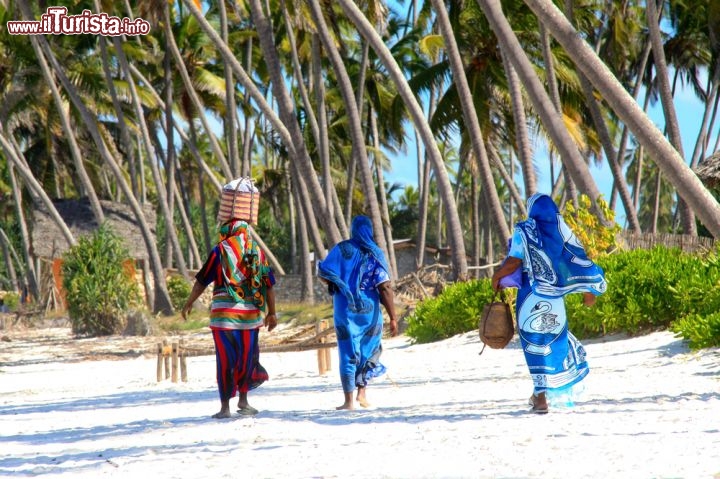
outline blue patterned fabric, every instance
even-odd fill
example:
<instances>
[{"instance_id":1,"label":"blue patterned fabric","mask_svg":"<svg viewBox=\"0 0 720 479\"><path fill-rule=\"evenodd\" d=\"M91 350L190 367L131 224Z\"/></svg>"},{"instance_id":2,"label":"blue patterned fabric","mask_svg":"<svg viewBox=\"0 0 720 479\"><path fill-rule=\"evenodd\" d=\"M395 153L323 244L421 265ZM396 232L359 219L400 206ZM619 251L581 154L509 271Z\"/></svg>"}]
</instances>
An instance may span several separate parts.
<instances>
[{"instance_id":1,"label":"blue patterned fabric","mask_svg":"<svg viewBox=\"0 0 720 479\"><path fill-rule=\"evenodd\" d=\"M523 267L534 292L539 295L553 298L576 292L588 292L598 295L604 293L607 287L602 269L589 259L574 233L565 222L553 200L547 195L535 193L528 201L528 220L516 224L510 255L524 259Z\"/></svg>"},{"instance_id":2,"label":"blue patterned fabric","mask_svg":"<svg viewBox=\"0 0 720 479\"><path fill-rule=\"evenodd\" d=\"M568 329L564 295L572 293L588 292L598 295L604 292L607 286L602 269L588 259L584 249L563 219L556 205L549 196L537 194L528 199L529 220L516 224L512 239L509 255L522 260L522 282L517 294L516 309L519 336L536 394L547 392L549 398L560 393L566 393L589 373L585 349Z\"/></svg>"},{"instance_id":3,"label":"blue patterned fabric","mask_svg":"<svg viewBox=\"0 0 720 479\"><path fill-rule=\"evenodd\" d=\"M352 392L357 386L364 387L369 380L384 373L386 368L378 361L382 350L381 341L383 326L380 297L377 287L382 283L390 280L387 264L383 253L373 240L373 231L369 218L362 216L354 217L351 228L351 239L338 243L318 265L318 275L333 285L333 297L334 321L338 345L341 381L344 392Z\"/></svg>"}]
</instances>

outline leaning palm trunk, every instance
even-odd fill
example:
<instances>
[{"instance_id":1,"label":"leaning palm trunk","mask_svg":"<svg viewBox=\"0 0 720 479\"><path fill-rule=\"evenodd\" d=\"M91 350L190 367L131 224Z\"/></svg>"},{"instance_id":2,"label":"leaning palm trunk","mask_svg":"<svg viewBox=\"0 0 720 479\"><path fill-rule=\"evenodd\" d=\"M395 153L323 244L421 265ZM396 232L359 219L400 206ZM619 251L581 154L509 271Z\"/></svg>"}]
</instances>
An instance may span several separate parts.
<instances>
[{"instance_id":1,"label":"leaning palm trunk","mask_svg":"<svg viewBox=\"0 0 720 479\"><path fill-rule=\"evenodd\" d=\"M86 195L90 203L91 210L98 225L102 224L104 220L104 214L98 197L86 170L83 162L82 155L70 122L70 118L63 101L48 64L37 44L33 42L33 47L41 67L42 72L46 82L51 91L52 95L66 138L75 167L84 195Z\"/></svg>"},{"instance_id":2,"label":"leaning palm trunk","mask_svg":"<svg viewBox=\"0 0 720 479\"><path fill-rule=\"evenodd\" d=\"M129 68L127 60L118 39L116 37L115 42L117 57L121 70L125 73L130 91L132 104L135 110L135 113L142 137L142 141L156 186L158 201L162 212L166 220L166 227L179 272L184 278L189 276L173 220L174 216L173 212L170 208L167 194L165 184L157 166L156 155L150 136L144 113L139 98L136 87ZM167 165L168 174L172 169L172 165ZM169 187L172 188L172 182ZM174 181L172 177L170 181Z\"/></svg>"},{"instance_id":3,"label":"leaning palm trunk","mask_svg":"<svg viewBox=\"0 0 720 479\"><path fill-rule=\"evenodd\" d=\"M172 26L168 4L165 9L164 13L165 31L168 40L167 44L171 52L185 89L188 96L206 133L209 143L226 179L232 179L232 174L226 158L212 130L204 113L204 108L193 85L192 81L188 72L181 54L173 35L171 27ZM187 120L192 122L192 117Z\"/></svg>"},{"instance_id":4,"label":"leaning palm trunk","mask_svg":"<svg viewBox=\"0 0 720 479\"><path fill-rule=\"evenodd\" d=\"M365 195L366 207L372 222L375 239L378 245L389 258L389 246L383 233L383 225L381 213L374 185L362 129L362 121L360 117L351 81L339 52L331 37L319 4L317 0L308 0L310 9L318 31L319 37L332 64L345 107L345 112L348 117L348 123L352 140L352 154L356 159L360 174L361 182Z\"/></svg>"},{"instance_id":5,"label":"leaning palm trunk","mask_svg":"<svg viewBox=\"0 0 720 479\"><path fill-rule=\"evenodd\" d=\"M361 34L374 50L394 81L399 93L410 113L414 123L420 133L429 158L434 168L439 191L447 212L448 234L451 248L454 273L456 279L464 280L467 275L467 261L461 223L454 198L451 184L439 149L431 130L420 106L400 68L381 37L357 7L351 0L338 0L344 11Z\"/></svg>"},{"instance_id":6,"label":"leaning palm trunk","mask_svg":"<svg viewBox=\"0 0 720 479\"><path fill-rule=\"evenodd\" d=\"M23 210L22 201L22 194L16 180L13 165L9 163L8 167L11 186L17 217L17 223L19 227L21 236L23 252L26 264L26 279L29 291L34 298L40 298L39 286L30 247L30 238Z\"/></svg>"},{"instance_id":7,"label":"leaning palm trunk","mask_svg":"<svg viewBox=\"0 0 720 479\"><path fill-rule=\"evenodd\" d=\"M522 81L545 128L550 135L555 145L561 153L562 163L572 179L591 200L593 211L603 224L611 224L597 204L600 197L600 192L585 162L567 130L557 109L553 104L536 74L533 66L515 35L502 11L499 0L477 0L502 46L513 63Z\"/></svg>"},{"instance_id":8,"label":"leaning palm trunk","mask_svg":"<svg viewBox=\"0 0 720 479\"><path fill-rule=\"evenodd\" d=\"M464 66L459 51L445 5L442 0L432 0L436 13L438 25L444 39L446 52L452 69L454 85L456 85L466 127L468 128L474 154L479 171L479 177L484 198L486 202L486 206L492 218L501 244L506 244L510 237L510 232L508 228L494 181L485 146L484 139L465 72Z\"/></svg>"},{"instance_id":9,"label":"leaning palm trunk","mask_svg":"<svg viewBox=\"0 0 720 479\"><path fill-rule=\"evenodd\" d=\"M33 198L39 200L48 211L50 216L59 228L69 245L72 246L76 245L76 241L72 233L47 194L41 184L37 181L17 145L13 139L6 136L4 132L0 131L0 145L6 154L6 158L10 161L10 165L15 167L32 194Z\"/></svg>"},{"instance_id":10,"label":"leaning palm trunk","mask_svg":"<svg viewBox=\"0 0 720 479\"><path fill-rule=\"evenodd\" d=\"M581 70L605 99L620 119L628 125L638 140L642 144L671 183L688 203L714 237L720 237L720 205L685 163L682 157L667 140L585 41L578 34L563 14L549 0L523 0L546 26Z\"/></svg>"},{"instance_id":11,"label":"leaning palm trunk","mask_svg":"<svg viewBox=\"0 0 720 479\"><path fill-rule=\"evenodd\" d=\"M503 66L505 70L512 106L513 116L515 124L516 148L522 171L525 189L525 196L528 198L537 192L537 181L532 158L532 153L524 104L521 91L521 87L519 79L515 70L507 56L503 48L499 48L502 55ZM514 185L514 182L509 182L508 185Z\"/></svg>"},{"instance_id":12,"label":"leaning palm trunk","mask_svg":"<svg viewBox=\"0 0 720 479\"><path fill-rule=\"evenodd\" d=\"M681 158L685 157L679 125L673 99L673 93L670 85L669 74L660 29L656 0L646 0L646 7L649 35L651 41L654 64L657 71L657 79L666 127L671 143L677 151ZM678 201L677 208L682 221L684 234L697 235L696 222L692 211L680 194Z\"/></svg>"},{"instance_id":13,"label":"leaning palm trunk","mask_svg":"<svg viewBox=\"0 0 720 479\"><path fill-rule=\"evenodd\" d=\"M96 123L96 119L87 109L74 86L67 77L64 71L55 58L45 38L41 37L31 37L31 41L39 41L48 59L75 107L79 112L87 129L94 141L101 157L111 169L122 192L125 196L134 214L146 246L155 283L155 297L153 303L155 312L163 312L170 315L173 311L165 277L165 272L160 261L160 257L149 226L142 210L125 178L124 173L108 149ZM30 18L29 10L26 5L21 4L24 17Z\"/></svg>"},{"instance_id":14,"label":"leaning palm trunk","mask_svg":"<svg viewBox=\"0 0 720 479\"><path fill-rule=\"evenodd\" d=\"M276 61L268 64L276 77L272 87L279 89L282 97L278 99L281 109L281 114L286 121L281 121L247 73L237 60L234 54L204 17L202 13L195 4L193 0L183 0L184 4L193 15L222 55L224 60L231 65L235 74L265 116L270 122L288 150L290 156L298 166L298 173L311 184L309 188L299 191L305 202L311 200L317 208L319 219L323 224L330 246L334 245L342 239L336 224L328 214L328 210L321 187L311 162L300 130L293 112L292 102L284 86L284 79L279 69L277 54L273 46L268 54L275 57ZM272 34L263 15L261 21L264 39L272 45ZM324 248L317 253L324 256Z\"/></svg>"},{"instance_id":15,"label":"leaning palm trunk","mask_svg":"<svg viewBox=\"0 0 720 479\"><path fill-rule=\"evenodd\" d=\"M13 291L20 291L16 270L14 266L13 261L17 264L19 268L22 268L22 263L19 258L15 249L4 231L0 226L0 241L2 244L3 257L8 275L8 279L11 285Z\"/></svg>"}]
</instances>

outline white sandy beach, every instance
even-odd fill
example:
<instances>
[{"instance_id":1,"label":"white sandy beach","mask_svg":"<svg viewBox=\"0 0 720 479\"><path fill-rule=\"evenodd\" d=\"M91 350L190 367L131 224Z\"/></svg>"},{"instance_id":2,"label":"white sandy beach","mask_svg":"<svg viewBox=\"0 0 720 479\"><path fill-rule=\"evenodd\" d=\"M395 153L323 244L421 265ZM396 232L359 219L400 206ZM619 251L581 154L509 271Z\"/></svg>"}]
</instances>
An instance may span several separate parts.
<instances>
[{"instance_id":1,"label":"white sandy beach","mask_svg":"<svg viewBox=\"0 0 720 479\"><path fill-rule=\"evenodd\" d=\"M572 408L554 409L544 417L529 413L526 402L532 388L516 338L506 350L488 350L479 357L480 344L476 332L427 345L411 345L407 337L385 339L383 359L389 374L367 388L371 409L351 411L334 411L342 398L333 349L333 370L319 377L316 351L261 354L261 360L272 379L250 394L250 403L261 411L257 416L218 421L209 417L219 409L212 356L188 357L188 382L156 381L156 360L152 354L121 360L62 360L55 357L53 342L43 335L23 341L23 331L2 332L12 341L0 343L0 477L87 478L487 478L720 478L720 349L692 353L668 331L635 338L585 342L592 373L586 378L584 398ZM56 337L70 338L70 330L57 328L46 332Z\"/></svg>"}]
</instances>

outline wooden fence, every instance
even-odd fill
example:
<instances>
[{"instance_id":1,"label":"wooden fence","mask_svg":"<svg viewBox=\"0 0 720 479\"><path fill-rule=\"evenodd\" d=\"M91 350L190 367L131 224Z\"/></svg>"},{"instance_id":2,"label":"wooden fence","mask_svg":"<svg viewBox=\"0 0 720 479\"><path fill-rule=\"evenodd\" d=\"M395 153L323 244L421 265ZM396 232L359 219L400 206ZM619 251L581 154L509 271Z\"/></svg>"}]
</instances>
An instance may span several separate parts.
<instances>
[{"instance_id":1,"label":"wooden fence","mask_svg":"<svg viewBox=\"0 0 720 479\"><path fill-rule=\"evenodd\" d=\"M715 248L715 240L712 238L687 235L667 234L656 234L648 233L634 234L623 230L619 235L620 244L623 248L632 250L637 249L650 249L658 245L661 245L670 248L676 247L685 252L689 253L710 251Z\"/></svg>"}]
</instances>

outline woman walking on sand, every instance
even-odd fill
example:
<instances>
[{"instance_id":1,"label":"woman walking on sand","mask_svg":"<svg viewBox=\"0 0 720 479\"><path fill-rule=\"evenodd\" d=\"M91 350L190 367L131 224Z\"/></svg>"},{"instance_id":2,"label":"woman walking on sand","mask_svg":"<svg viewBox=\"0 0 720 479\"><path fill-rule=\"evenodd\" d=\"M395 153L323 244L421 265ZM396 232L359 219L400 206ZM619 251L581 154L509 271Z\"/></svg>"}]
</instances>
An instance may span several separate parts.
<instances>
[{"instance_id":1,"label":"woman walking on sand","mask_svg":"<svg viewBox=\"0 0 720 479\"><path fill-rule=\"evenodd\" d=\"M274 276L263 252L251 238L246 220L232 219L220 226L220 242L214 247L204 265L197 274L195 283L181 314L186 320L193 304L209 284L214 282L213 297L211 306L210 321L216 352L217 380L222 409L212 417L219 419L233 417L228 403L239 392L238 412L242 415L257 414L257 410L248 404L248 391L256 388L268 379L268 374L259 361L259 348L258 344L259 330L263 325L271 332L277 324L275 312ZM263 320L262 314L263 310L268 312Z\"/></svg>"},{"instance_id":2,"label":"woman walking on sand","mask_svg":"<svg viewBox=\"0 0 720 479\"><path fill-rule=\"evenodd\" d=\"M589 372L585 350L568 329L564 296L571 293L582 293L585 306L593 306L596 296L605 292L607 286L602 269L588 258L583 247L562 217L557 206L549 196L544 194L536 194L528 199L527 208L529 219L516 223L507 260L492 276L492 287L497 292L500 280L522 266L522 282L518 290L516 304L516 315L521 344L534 386L533 394L530 399L531 411L539 414L548 413L548 396L571 394L573 386L582 380Z\"/></svg>"},{"instance_id":3,"label":"woman walking on sand","mask_svg":"<svg viewBox=\"0 0 720 479\"><path fill-rule=\"evenodd\" d=\"M383 317L380 304L384 306L390 318L390 329L392 336L397 335L398 329L394 306L394 299L388 267L383 252L374 241L371 220L365 216L356 216L351 223L351 238L336 245L318 265L318 276L328 283L333 297L334 319L339 355L341 382L344 394L344 403L336 409L354 409L353 394L357 388L356 399L362 408L369 406L366 396L366 388L369 380L385 373L385 367L378 361L382 351L381 340L383 329Z\"/></svg>"}]
</instances>

